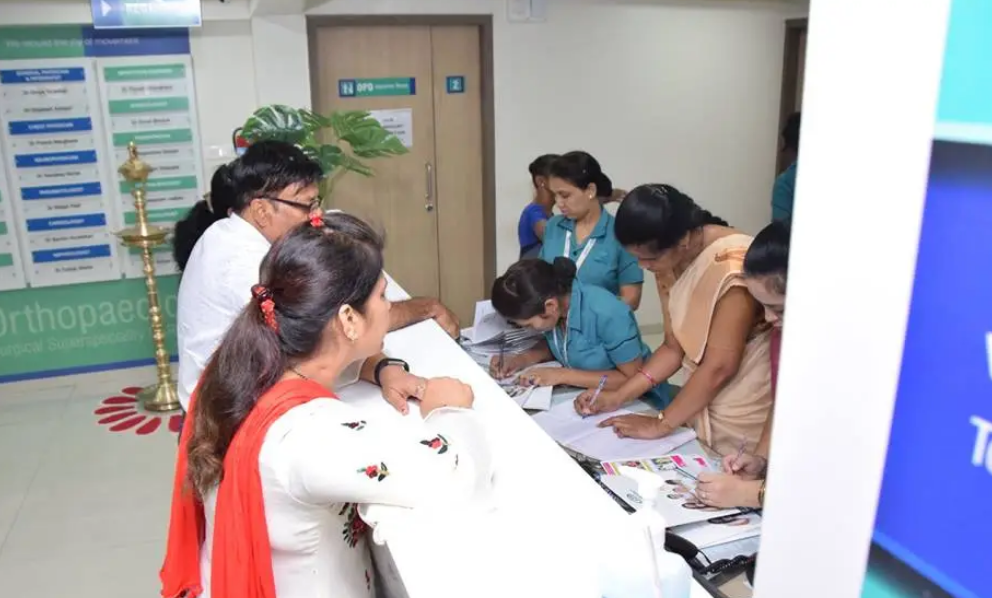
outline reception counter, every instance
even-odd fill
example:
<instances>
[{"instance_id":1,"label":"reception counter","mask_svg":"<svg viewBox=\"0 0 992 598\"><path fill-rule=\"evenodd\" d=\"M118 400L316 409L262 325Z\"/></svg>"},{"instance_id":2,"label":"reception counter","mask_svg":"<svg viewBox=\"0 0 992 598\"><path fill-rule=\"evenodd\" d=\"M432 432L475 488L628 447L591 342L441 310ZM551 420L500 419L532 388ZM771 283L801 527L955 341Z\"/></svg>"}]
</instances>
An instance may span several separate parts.
<instances>
[{"instance_id":1,"label":"reception counter","mask_svg":"<svg viewBox=\"0 0 992 598\"><path fill-rule=\"evenodd\" d=\"M482 518L434 518L421 522L412 514L405 533L390 535L386 546L392 558L391 571L401 579L410 598L468 598L510 596L636 598L623 588L631 583L631 576L650 576L647 542L642 532L630 524L629 516L451 339L431 320L387 335L384 353L408 361L413 372L424 377L452 376L473 387L476 411L483 416L495 463L493 504L497 507ZM341 398L401 418L382 398L377 388L361 382L342 391ZM405 293L391 281L386 294L393 300L405 298ZM693 584L691 598L709 596L700 586Z\"/></svg>"}]
</instances>

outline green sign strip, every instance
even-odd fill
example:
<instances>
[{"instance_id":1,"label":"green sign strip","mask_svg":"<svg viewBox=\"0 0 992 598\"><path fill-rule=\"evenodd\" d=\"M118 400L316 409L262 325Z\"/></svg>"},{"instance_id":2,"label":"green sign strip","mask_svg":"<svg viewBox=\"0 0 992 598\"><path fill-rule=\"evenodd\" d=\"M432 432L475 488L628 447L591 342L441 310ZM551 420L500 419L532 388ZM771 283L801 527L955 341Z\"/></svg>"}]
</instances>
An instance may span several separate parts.
<instances>
[{"instance_id":1,"label":"green sign strip","mask_svg":"<svg viewBox=\"0 0 992 598\"><path fill-rule=\"evenodd\" d=\"M150 98L119 100L108 101L109 111L111 115L120 114L126 114L150 112L185 112L189 110L189 97L168 97L164 98Z\"/></svg>"},{"instance_id":2,"label":"green sign strip","mask_svg":"<svg viewBox=\"0 0 992 598\"><path fill-rule=\"evenodd\" d=\"M155 224L171 224L177 222L183 218L188 210L185 206L184 208L176 208L152 209L147 211L147 217L149 222ZM136 212L124 212L124 218L125 224L129 226L137 223L137 217Z\"/></svg>"},{"instance_id":3,"label":"green sign strip","mask_svg":"<svg viewBox=\"0 0 992 598\"><path fill-rule=\"evenodd\" d=\"M139 132L115 133L113 136L113 142L115 147L122 147L127 146L129 142L133 141L139 145L181 143L187 143L192 141L193 135L191 129L174 129L172 130L166 130Z\"/></svg>"},{"instance_id":4,"label":"green sign strip","mask_svg":"<svg viewBox=\"0 0 992 598\"><path fill-rule=\"evenodd\" d=\"M4 222L0 222L0 236L7 235L8 233L8 225Z\"/></svg>"},{"instance_id":5,"label":"green sign strip","mask_svg":"<svg viewBox=\"0 0 992 598\"><path fill-rule=\"evenodd\" d=\"M146 188L147 192L154 192L171 191L197 188L197 180L195 176L185 176L183 177L175 177L153 178L148 180ZM130 194L132 187L132 183L125 181L120 181L119 186L121 194Z\"/></svg>"},{"instance_id":6,"label":"green sign strip","mask_svg":"<svg viewBox=\"0 0 992 598\"><path fill-rule=\"evenodd\" d=\"M393 77L387 78L343 79L338 82L339 97L411 96L416 94L416 80L412 77Z\"/></svg>"},{"instance_id":7,"label":"green sign strip","mask_svg":"<svg viewBox=\"0 0 992 598\"><path fill-rule=\"evenodd\" d=\"M0 256L0 267L9 267L13 265L13 255L9 253L2 253Z\"/></svg>"},{"instance_id":8,"label":"green sign strip","mask_svg":"<svg viewBox=\"0 0 992 598\"><path fill-rule=\"evenodd\" d=\"M0 293L0 379L56 369L63 371L105 366L151 359L154 355L148 319L148 307L144 279L140 278L59 287L12 290ZM175 323L178 276L157 276L161 304L165 318L167 346L170 354L176 354Z\"/></svg>"},{"instance_id":9,"label":"green sign strip","mask_svg":"<svg viewBox=\"0 0 992 598\"><path fill-rule=\"evenodd\" d=\"M119 82L172 79L181 79L186 77L186 68L184 64L163 64L161 65L131 66L123 67L105 67L104 72L105 80L109 82Z\"/></svg>"}]
</instances>

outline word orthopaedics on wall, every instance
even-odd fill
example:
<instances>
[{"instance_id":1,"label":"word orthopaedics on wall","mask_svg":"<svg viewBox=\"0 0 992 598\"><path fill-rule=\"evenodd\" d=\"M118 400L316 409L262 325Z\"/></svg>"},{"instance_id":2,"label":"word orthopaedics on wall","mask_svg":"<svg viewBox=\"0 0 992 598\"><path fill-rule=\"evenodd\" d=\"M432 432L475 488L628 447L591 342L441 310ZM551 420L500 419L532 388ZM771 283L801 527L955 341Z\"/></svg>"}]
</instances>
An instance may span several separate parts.
<instances>
[{"instance_id":1,"label":"word orthopaedics on wall","mask_svg":"<svg viewBox=\"0 0 992 598\"><path fill-rule=\"evenodd\" d=\"M135 141L143 158L155 168L146 188L150 221L170 229L199 198L204 187L188 30L97 31L89 27L69 25L44 27L0 27L0 108L3 144L0 153L0 291L0 381L151 363L152 354L140 253L121 246L112 233L136 222L130 188L115 171L126 158L128 142ZM168 330L174 330L175 267L167 246L155 252L156 270L163 277L160 286ZM174 347L174 334L169 335L170 347Z\"/></svg>"}]
</instances>

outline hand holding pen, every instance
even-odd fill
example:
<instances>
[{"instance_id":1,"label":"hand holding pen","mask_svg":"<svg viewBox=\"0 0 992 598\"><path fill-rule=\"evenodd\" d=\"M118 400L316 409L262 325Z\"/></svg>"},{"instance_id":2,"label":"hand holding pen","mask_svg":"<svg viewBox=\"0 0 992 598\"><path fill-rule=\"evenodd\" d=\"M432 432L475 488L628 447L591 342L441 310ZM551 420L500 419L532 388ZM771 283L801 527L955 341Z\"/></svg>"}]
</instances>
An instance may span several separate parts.
<instances>
[{"instance_id":1,"label":"hand holding pen","mask_svg":"<svg viewBox=\"0 0 992 598\"><path fill-rule=\"evenodd\" d=\"M608 380L608 376L604 374L601 378L599 383L588 404L589 411L593 411L596 401L602 392ZM583 414L583 418L587 417L587 414Z\"/></svg>"}]
</instances>

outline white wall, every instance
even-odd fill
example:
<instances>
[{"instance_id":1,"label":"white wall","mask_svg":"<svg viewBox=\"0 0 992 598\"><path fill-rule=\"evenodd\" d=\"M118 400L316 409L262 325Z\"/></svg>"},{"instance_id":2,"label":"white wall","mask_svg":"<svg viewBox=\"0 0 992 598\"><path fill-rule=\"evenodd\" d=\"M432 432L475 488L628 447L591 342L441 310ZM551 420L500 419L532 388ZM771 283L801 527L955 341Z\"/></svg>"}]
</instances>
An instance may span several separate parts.
<instances>
[{"instance_id":1,"label":"white wall","mask_svg":"<svg viewBox=\"0 0 992 598\"><path fill-rule=\"evenodd\" d=\"M526 167L537 154L583 149L596 156L617 185L626 189L645 182L668 182L680 187L706 207L750 233L767 223L775 159L785 17L801 16L801 10L784 4L732 1L679 3L626 0L549 0L546 23L508 23L503 0L333 0L311 8L306 14L494 14L494 47L498 268L503 269L516 260L516 220L531 195ZM248 0L204 1L204 27L193 33L192 46L205 157L217 160L215 148L229 149L231 132L258 105L277 102L306 107L310 102L309 64L305 17L299 14L250 17ZM0 1L0 24L89 21L89 3L83 0ZM661 319L653 283L649 280L639 315L642 325L657 325Z\"/></svg>"}]
</instances>

